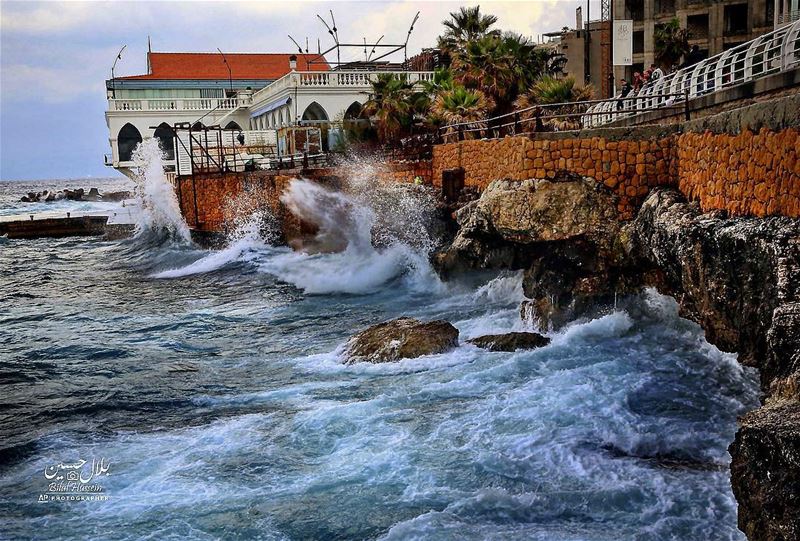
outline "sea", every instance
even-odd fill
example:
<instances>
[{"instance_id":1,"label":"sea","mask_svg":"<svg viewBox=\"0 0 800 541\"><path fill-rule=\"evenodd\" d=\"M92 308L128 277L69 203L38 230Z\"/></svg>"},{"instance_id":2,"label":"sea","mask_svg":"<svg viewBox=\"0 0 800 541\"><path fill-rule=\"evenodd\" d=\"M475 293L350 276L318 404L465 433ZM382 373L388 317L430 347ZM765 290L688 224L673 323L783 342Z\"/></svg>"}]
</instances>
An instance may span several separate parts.
<instances>
[{"instance_id":1,"label":"sea","mask_svg":"<svg viewBox=\"0 0 800 541\"><path fill-rule=\"evenodd\" d=\"M316 238L294 249L277 244L273 219L260 213L239 216L224 246L211 251L192 242L168 183L154 166L136 183L124 179L0 183L0 215L64 212L107 213L123 203L20 203L27 191L96 186L101 192L134 189L143 212L134 238L110 241L99 237L0 241L0 539L184 540L241 539L284 540L743 540L730 483L728 450L740 415L758 406L758 375L707 342L699 326L680 317L675 301L652 290L623 300L598 318L577 320L558 330L537 329L519 316L523 296L521 272L479 272L441 281L427 260L438 242L429 193L377 184L368 165L357 164L348 190L335 193L302 179L294 180L283 202L321 228ZM345 343L356 331L399 316L448 320L460 330L460 346L446 353L382 364L344 362ZM481 350L466 341L481 334L535 329L553 339L548 347L511 353Z\"/></svg>"}]
</instances>

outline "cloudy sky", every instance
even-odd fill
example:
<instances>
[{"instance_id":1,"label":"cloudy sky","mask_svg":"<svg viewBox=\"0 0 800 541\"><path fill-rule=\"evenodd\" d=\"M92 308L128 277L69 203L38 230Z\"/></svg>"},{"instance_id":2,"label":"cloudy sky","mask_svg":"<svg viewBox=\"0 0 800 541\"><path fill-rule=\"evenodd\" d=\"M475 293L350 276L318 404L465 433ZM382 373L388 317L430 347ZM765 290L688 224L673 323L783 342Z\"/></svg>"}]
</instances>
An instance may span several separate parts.
<instances>
[{"instance_id":1,"label":"cloudy sky","mask_svg":"<svg viewBox=\"0 0 800 541\"><path fill-rule=\"evenodd\" d=\"M236 1L226 2L192 1L37 2L0 0L0 179L7 180L114 176L114 171L102 165L102 154L109 152L104 113L106 106L104 80L108 78L115 55L122 45L128 46L115 72L120 76L145 73L148 34L154 51L214 51L217 47L227 52L292 52L287 33L299 40L320 38L324 49L329 37L315 15L333 9L340 36L360 41L363 36L373 40L384 34L386 39L402 40L416 11L422 12L410 42L410 54L434 43L441 30L441 23L450 11L475 2L431 2L374 1L366 2ZM499 16L499 27L533 37L574 24L576 7L586 4L586 0L539 0L520 2L482 1L482 10ZM592 0L590 8L597 16L600 2Z\"/></svg>"}]
</instances>

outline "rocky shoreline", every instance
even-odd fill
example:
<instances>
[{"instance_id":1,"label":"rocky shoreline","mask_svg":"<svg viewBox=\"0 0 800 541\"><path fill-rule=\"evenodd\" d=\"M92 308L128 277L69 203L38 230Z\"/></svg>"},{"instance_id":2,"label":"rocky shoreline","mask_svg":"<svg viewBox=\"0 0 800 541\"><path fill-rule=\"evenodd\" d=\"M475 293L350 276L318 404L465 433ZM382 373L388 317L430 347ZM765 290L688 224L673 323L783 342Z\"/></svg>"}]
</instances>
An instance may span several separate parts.
<instances>
[{"instance_id":1,"label":"rocky shoreline","mask_svg":"<svg viewBox=\"0 0 800 541\"><path fill-rule=\"evenodd\" d=\"M677 299L683 316L702 325L708 341L724 351L737 352L739 362L759 369L763 394L762 407L744 416L731 448L731 484L739 505L739 527L751 541L786 541L800 538L800 220L787 218L730 218L722 211L703 213L697 203L690 203L674 188L653 189L632 221L625 221L619 213L615 194L596 181L564 173L551 180L494 180L475 201L468 202L452 214L458 226L453 241L433 256L434 265L445 278L470 269L523 269L525 300L520 307L521 315L535 323L540 330L555 329L577 318L598 315L611 309L619 298L652 287ZM369 328L349 342L350 360L383 361L441 351L457 344L458 332L446 321L423 323L405 318ZM531 332L529 338L504 335L473 340L478 346L505 351L545 345L547 339ZM418 326L425 347L406 348L415 355L398 354L406 345L409 322ZM391 352L369 354L369 342L377 337L377 342L397 345ZM396 330L398 320L403 331L385 341L387 329ZM433 338L439 330L449 331Z\"/></svg>"}]
</instances>

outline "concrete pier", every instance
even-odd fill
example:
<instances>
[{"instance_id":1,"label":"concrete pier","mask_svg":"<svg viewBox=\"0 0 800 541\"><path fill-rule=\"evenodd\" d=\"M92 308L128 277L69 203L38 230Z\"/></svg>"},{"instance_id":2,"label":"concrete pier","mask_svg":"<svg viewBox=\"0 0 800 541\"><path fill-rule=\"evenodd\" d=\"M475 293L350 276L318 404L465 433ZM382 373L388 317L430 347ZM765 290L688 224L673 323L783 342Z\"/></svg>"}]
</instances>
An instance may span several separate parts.
<instances>
[{"instance_id":1,"label":"concrete pier","mask_svg":"<svg viewBox=\"0 0 800 541\"><path fill-rule=\"evenodd\" d=\"M33 219L0 222L0 235L6 235L11 239L29 239L45 237L95 236L104 234L109 216L81 216L80 217Z\"/></svg>"}]
</instances>

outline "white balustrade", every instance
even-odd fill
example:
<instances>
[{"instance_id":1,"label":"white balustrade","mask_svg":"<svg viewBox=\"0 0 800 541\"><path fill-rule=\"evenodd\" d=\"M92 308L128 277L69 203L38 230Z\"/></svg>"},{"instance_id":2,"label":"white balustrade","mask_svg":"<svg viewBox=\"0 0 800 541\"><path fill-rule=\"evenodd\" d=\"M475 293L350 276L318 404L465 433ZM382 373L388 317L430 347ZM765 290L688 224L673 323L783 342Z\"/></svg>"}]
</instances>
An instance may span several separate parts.
<instances>
[{"instance_id":1,"label":"white balustrade","mask_svg":"<svg viewBox=\"0 0 800 541\"><path fill-rule=\"evenodd\" d=\"M632 93L624 98L620 95L588 108L589 113L609 113L601 115L585 115L584 127L596 126L638 114L641 109L645 110L673 105L685 95L691 99L773 74L800 67L800 20L792 24L758 37L691 66L680 69L645 86L636 94Z\"/></svg>"},{"instance_id":2,"label":"white balustrade","mask_svg":"<svg viewBox=\"0 0 800 541\"><path fill-rule=\"evenodd\" d=\"M236 98L186 98L164 99L109 99L109 110L116 111L198 111L223 110L230 110L250 104L250 99L246 97Z\"/></svg>"},{"instance_id":3,"label":"white balustrade","mask_svg":"<svg viewBox=\"0 0 800 541\"><path fill-rule=\"evenodd\" d=\"M378 76L382 74L391 73L397 76L405 76L408 82L416 84L425 81L432 81L435 73L431 71L417 72L385 71L333 70L331 71L318 71L290 72L254 94L251 102L262 104L267 103L287 88L299 87L304 88L359 88L368 89L373 82L377 81Z\"/></svg>"}]
</instances>

